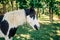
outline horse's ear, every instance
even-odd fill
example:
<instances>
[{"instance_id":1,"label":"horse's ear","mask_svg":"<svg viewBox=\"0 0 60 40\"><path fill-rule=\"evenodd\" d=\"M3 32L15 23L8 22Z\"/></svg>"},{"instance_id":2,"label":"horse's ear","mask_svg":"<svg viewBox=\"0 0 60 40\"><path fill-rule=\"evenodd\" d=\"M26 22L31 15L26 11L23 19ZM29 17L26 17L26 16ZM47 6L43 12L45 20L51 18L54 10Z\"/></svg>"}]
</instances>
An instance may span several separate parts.
<instances>
[{"instance_id":1,"label":"horse's ear","mask_svg":"<svg viewBox=\"0 0 60 40\"><path fill-rule=\"evenodd\" d=\"M31 8L30 6L30 11L33 11L34 9L33 5Z\"/></svg>"}]
</instances>

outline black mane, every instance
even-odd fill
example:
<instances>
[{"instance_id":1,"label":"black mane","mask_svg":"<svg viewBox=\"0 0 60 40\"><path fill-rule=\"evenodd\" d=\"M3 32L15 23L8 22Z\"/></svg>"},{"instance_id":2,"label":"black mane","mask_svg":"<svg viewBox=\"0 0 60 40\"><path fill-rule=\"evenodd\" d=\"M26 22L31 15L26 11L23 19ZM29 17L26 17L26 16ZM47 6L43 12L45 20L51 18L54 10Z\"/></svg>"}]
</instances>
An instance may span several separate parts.
<instances>
[{"instance_id":1,"label":"black mane","mask_svg":"<svg viewBox=\"0 0 60 40\"><path fill-rule=\"evenodd\" d=\"M32 16L34 20L35 19L35 15L36 13L34 9L35 8L32 8L28 9L24 9L27 17L29 14L32 19Z\"/></svg>"}]
</instances>

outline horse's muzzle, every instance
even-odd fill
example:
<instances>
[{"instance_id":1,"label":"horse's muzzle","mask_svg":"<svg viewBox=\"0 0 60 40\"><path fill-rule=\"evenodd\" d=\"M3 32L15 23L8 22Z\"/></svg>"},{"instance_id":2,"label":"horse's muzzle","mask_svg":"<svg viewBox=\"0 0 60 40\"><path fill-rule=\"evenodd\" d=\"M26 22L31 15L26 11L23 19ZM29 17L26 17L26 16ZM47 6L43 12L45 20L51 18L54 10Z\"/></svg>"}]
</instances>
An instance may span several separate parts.
<instances>
[{"instance_id":1,"label":"horse's muzzle","mask_svg":"<svg viewBox=\"0 0 60 40\"><path fill-rule=\"evenodd\" d=\"M37 25L34 25L34 27L37 31L38 29Z\"/></svg>"}]
</instances>

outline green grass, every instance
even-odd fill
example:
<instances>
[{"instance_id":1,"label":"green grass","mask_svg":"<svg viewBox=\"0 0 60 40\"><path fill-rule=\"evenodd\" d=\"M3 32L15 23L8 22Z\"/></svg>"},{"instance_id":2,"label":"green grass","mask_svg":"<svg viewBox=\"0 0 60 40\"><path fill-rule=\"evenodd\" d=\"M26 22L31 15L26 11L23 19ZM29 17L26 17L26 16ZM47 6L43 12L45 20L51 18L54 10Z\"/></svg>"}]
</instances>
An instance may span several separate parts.
<instances>
[{"instance_id":1,"label":"green grass","mask_svg":"<svg viewBox=\"0 0 60 40\"><path fill-rule=\"evenodd\" d=\"M39 30L33 30L32 28L28 27L27 26L29 26L29 25L26 26L26 25L25 24L26 27L21 26L22 27L19 27L18 31L17 29L17 34L14 38L14 40L60 40L60 24L58 23L54 23L52 24L41 24L41 26Z\"/></svg>"},{"instance_id":2,"label":"green grass","mask_svg":"<svg viewBox=\"0 0 60 40\"><path fill-rule=\"evenodd\" d=\"M16 34L13 39L14 40L60 40L60 24L58 23L52 23L54 24L46 23L42 24L44 23L39 24L41 25L40 29L38 30L33 30L29 25L25 25L25 23L23 26L19 26L18 30L17 30ZM0 40L4 40L2 39L0 39Z\"/></svg>"}]
</instances>

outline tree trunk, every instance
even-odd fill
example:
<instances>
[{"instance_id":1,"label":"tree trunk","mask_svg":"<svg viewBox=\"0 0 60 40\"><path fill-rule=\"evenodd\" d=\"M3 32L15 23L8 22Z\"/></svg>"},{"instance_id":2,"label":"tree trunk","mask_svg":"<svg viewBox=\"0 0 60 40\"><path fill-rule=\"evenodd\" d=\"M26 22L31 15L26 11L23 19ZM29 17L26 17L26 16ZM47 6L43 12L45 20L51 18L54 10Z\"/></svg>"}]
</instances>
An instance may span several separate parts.
<instances>
[{"instance_id":1,"label":"tree trunk","mask_svg":"<svg viewBox=\"0 0 60 40\"><path fill-rule=\"evenodd\" d=\"M18 10L18 3L16 1L16 10Z\"/></svg>"},{"instance_id":2,"label":"tree trunk","mask_svg":"<svg viewBox=\"0 0 60 40\"><path fill-rule=\"evenodd\" d=\"M39 9L39 19L40 17L40 7Z\"/></svg>"},{"instance_id":3,"label":"tree trunk","mask_svg":"<svg viewBox=\"0 0 60 40\"><path fill-rule=\"evenodd\" d=\"M49 10L50 16L49 14L50 18L50 22L53 23L53 0L51 0L51 2L49 4Z\"/></svg>"},{"instance_id":4,"label":"tree trunk","mask_svg":"<svg viewBox=\"0 0 60 40\"><path fill-rule=\"evenodd\" d=\"M13 7L14 7L13 4L13 0L11 0L12 10L13 11L14 10Z\"/></svg>"},{"instance_id":5,"label":"tree trunk","mask_svg":"<svg viewBox=\"0 0 60 40\"><path fill-rule=\"evenodd\" d=\"M60 16L58 16L59 21L60 20Z\"/></svg>"},{"instance_id":6,"label":"tree trunk","mask_svg":"<svg viewBox=\"0 0 60 40\"><path fill-rule=\"evenodd\" d=\"M50 15L49 14L50 20L50 22L53 23L53 11L51 7L49 7L49 11Z\"/></svg>"},{"instance_id":7,"label":"tree trunk","mask_svg":"<svg viewBox=\"0 0 60 40\"><path fill-rule=\"evenodd\" d=\"M42 14L44 14L44 7L43 10Z\"/></svg>"},{"instance_id":8,"label":"tree trunk","mask_svg":"<svg viewBox=\"0 0 60 40\"><path fill-rule=\"evenodd\" d=\"M39 8L37 8L37 17L38 19L39 12Z\"/></svg>"},{"instance_id":9,"label":"tree trunk","mask_svg":"<svg viewBox=\"0 0 60 40\"><path fill-rule=\"evenodd\" d=\"M6 5L7 4L3 3L3 14L7 13L6 12Z\"/></svg>"}]
</instances>

